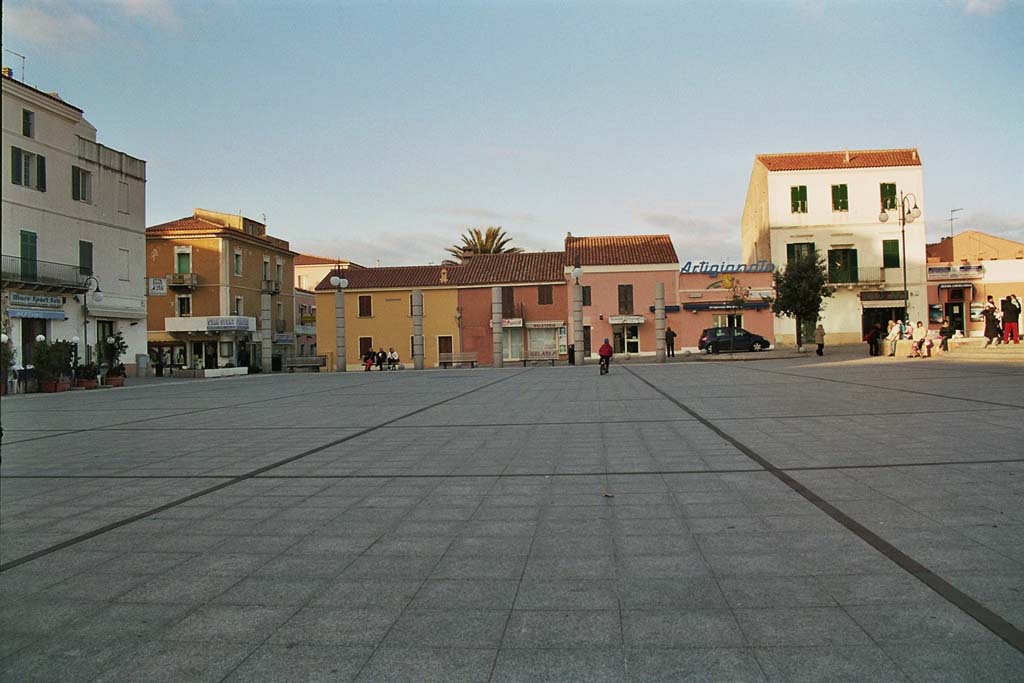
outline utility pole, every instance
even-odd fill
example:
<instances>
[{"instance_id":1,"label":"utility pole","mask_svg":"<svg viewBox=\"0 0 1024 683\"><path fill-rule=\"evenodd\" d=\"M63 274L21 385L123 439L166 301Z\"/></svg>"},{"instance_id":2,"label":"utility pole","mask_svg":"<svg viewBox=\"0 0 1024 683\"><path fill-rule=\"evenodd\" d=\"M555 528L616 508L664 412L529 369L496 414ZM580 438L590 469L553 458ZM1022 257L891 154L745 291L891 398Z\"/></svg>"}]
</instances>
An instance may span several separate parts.
<instances>
[{"instance_id":1,"label":"utility pole","mask_svg":"<svg viewBox=\"0 0 1024 683\"><path fill-rule=\"evenodd\" d=\"M950 218L948 219L950 227L950 237L953 237L953 225L955 220L959 220L959 218L954 215L957 212L963 211L963 208L956 208L950 210Z\"/></svg>"}]
</instances>

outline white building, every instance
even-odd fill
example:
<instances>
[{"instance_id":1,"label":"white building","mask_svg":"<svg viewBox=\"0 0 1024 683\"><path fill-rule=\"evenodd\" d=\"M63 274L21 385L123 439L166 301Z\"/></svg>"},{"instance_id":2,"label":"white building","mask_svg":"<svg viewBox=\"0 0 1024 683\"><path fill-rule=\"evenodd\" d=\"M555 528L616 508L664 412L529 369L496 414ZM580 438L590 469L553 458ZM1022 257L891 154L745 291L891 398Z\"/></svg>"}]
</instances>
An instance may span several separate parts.
<instances>
[{"instance_id":1,"label":"white building","mask_svg":"<svg viewBox=\"0 0 1024 683\"><path fill-rule=\"evenodd\" d=\"M146 353L145 162L96 142L96 129L83 118L83 111L67 103L54 93L47 93L13 79L6 68L2 78L2 188L2 253L3 323L17 350L16 365L31 364L32 347L39 333L50 339L80 338L79 355L84 360L97 341L121 332L129 346L123 360L132 373L136 354ZM98 349L102 360L105 353L104 344Z\"/></svg>"},{"instance_id":2,"label":"white building","mask_svg":"<svg viewBox=\"0 0 1024 683\"><path fill-rule=\"evenodd\" d=\"M816 250L827 261L830 283L837 287L834 296L823 301L822 321L829 344L862 342L863 334L875 323L897 318L927 321L928 307L925 270L926 221L921 161L917 149L892 149L758 155L755 160L742 217L743 262L768 259L781 271L789 260ZM795 322L789 318L776 318L775 337L780 345L795 344ZM905 255L898 208L901 196L907 196L907 208L918 207L922 213L905 227ZM904 272L907 285L909 312L904 309ZM805 321L805 335L814 329L815 321ZM884 207L889 220L883 222L878 218Z\"/></svg>"}]
</instances>

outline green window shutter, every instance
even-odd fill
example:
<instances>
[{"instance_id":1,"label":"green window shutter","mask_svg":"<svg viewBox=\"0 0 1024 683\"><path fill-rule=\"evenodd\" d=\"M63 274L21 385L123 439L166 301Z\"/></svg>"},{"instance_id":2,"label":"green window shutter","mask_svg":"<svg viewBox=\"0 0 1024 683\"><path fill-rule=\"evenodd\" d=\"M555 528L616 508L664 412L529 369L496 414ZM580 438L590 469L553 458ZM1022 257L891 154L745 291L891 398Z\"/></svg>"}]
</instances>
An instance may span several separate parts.
<instances>
[{"instance_id":1,"label":"green window shutter","mask_svg":"<svg viewBox=\"0 0 1024 683\"><path fill-rule=\"evenodd\" d=\"M900 267L900 244L899 240L883 240L883 267L888 268L896 268Z\"/></svg>"},{"instance_id":2,"label":"green window shutter","mask_svg":"<svg viewBox=\"0 0 1024 683\"><path fill-rule=\"evenodd\" d=\"M22 173L23 161L21 149L11 146L11 179L13 184L19 185L23 185Z\"/></svg>"},{"instance_id":3,"label":"green window shutter","mask_svg":"<svg viewBox=\"0 0 1024 683\"><path fill-rule=\"evenodd\" d=\"M46 160L44 156L38 155L36 156L37 162L37 182L36 186L39 191L46 192Z\"/></svg>"},{"instance_id":4,"label":"green window shutter","mask_svg":"<svg viewBox=\"0 0 1024 683\"><path fill-rule=\"evenodd\" d=\"M37 259L37 234L32 232L23 230L20 233L20 255L22 259L33 261Z\"/></svg>"},{"instance_id":5,"label":"green window shutter","mask_svg":"<svg viewBox=\"0 0 1024 683\"><path fill-rule=\"evenodd\" d=\"M72 198L77 201L82 199L81 178L80 169L74 165L72 168Z\"/></svg>"},{"instance_id":6,"label":"green window shutter","mask_svg":"<svg viewBox=\"0 0 1024 683\"><path fill-rule=\"evenodd\" d=\"M92 275L93 271L93 243L86 241L79 241L79 252L80 250L79 263L81 272L86 275Z\"/></svg>"},{"instance_id":7,"label":"green window shutter","mask_svg":"<svg viewBox=\"0 0 1024 683\"><path fill-rule=\"evenodd\" d=\"M787 252L787 263L796 261L796 244L786 244Z\"/></svg>"},{"instance_id":8,"label":"green window shutter","mask_svg":"<svg viewBox=\"0 0 1024 683\"><path fill-rule=\"evenodd\" d=\"M799 213L799 188L795 186L791 188L791 213Z\"/></svg>"},{"instance_id":9,"label":"green window shutter","mask_svg":"<svg viewBox=\"0 0 1024 683\"><path fill-rule=\"evenodd\" d=\"M857 251L855 248L847 250L848 259L847 263L849 282L859 282L859 275Z\"/></svg>"}]
</instances>

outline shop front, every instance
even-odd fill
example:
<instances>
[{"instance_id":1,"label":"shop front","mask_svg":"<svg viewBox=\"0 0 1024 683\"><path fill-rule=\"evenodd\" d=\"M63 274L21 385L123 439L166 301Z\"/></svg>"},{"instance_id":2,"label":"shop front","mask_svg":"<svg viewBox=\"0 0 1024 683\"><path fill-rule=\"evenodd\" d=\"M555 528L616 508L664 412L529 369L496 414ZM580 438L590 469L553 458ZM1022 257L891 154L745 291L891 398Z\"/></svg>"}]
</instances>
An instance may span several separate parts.
<instances>
[{"instance_id":1,"label":"shop front","mask_svg":"<svg viewBox=\"0 0 1024 683\"><path fill-rule=\"evenodd\" d=\"M564 321L527 321L525 325L527 336L527 358L531 360L558 360L560 356L567 353L567 329Z\"/></svg>"},{"instance_id":2,"label":"shop front","mask_svg":"<svg viewBox=\"0 0 1024 683\"><path fill-rule=\"evenodd\" d=\"M903 320L906 316L906 293L902 290L897 291L861 291L859 295L862 312L861 319L862 334L867 334L877 323L885 332L889 321Z\"/></svg>"},{"instance_id":3,"label":"shop front","mask_svg":"<svg viewBox=\"0 0 1024 683\"><path fill-rule=\"evenodd\" d=\"M197 317L165 318L165 331L154 331L149 333L148 348L151 361L154 367L173 369L210 369L247 366L259 358L258 350L254 356L251 350L257 322L254 317L237 316Z\"/></svg>"},{"instance_id":4,"label":"shop front","mask_svg":"<svg viewBox=\"0 0 1024 683\"><path fill-rule=\"evenodd\" d=\"M614 315L609 317L609 322L612 328L612 343L614 354L634 354L640 352L640 333L641 327L645 322L645 317L641 315Z\"/></svg>"}]
</instances>

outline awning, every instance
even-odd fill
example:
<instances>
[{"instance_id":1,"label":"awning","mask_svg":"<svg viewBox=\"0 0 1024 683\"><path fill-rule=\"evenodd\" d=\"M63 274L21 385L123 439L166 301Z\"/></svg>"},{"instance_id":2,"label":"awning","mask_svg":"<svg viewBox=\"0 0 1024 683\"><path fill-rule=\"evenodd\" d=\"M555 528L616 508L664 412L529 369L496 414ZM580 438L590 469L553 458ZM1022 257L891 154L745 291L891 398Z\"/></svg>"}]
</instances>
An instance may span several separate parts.
<instances>
[{"instance_id":1,"label":"awning","mask_svg":"<svg viewBox=\"0 0 1024 683\"><path fill-rule=\"evenodd\" d=\"M938 285L938 289L964 289L973 287L973 283L941 283Z\"/></svg>"},{"instance_id":2,"label":"awning","mask_svg":"<svg viewBox=\"0 0 1024 683\"><path fill-rule=\"evenodd\" d=\"M139 309L118 309L102 308L90 306L88 312L90 318L106 318L129 319L141 320L147 318L147 311Z\"/></svg>"},{"instance_id":3,"label":"awning","mask_svg":"<svg viewBox=\"0 0 1024 683\"><path fill-rule=\"evenodd\" d=\"M665 313L677 312L681 311L679 305L665 305ZM656 313L656 307L652 305L648 308L651 313Z\"/></svg>"},{"instance_id":4,"label":"awning","mask_svg":"<svg viewBox=\"0 0 1024 683\"><path fill-rule=\"evenodd\" d=\"M862 307L866 309L871 308L904 308L902 299L897 300L891 300L861 301Z\"/></svg>"},{"instance_id":5,"label":"awning","mask_svg":"<svg viewBox=\"0 0 1024 683\"><path fill-rule=\"evenodd\" d=\"M8 308L9 317L42 319L65 320L66 316L63 310L50 310L30 309Z\"/></svg>"}]
</instances>

